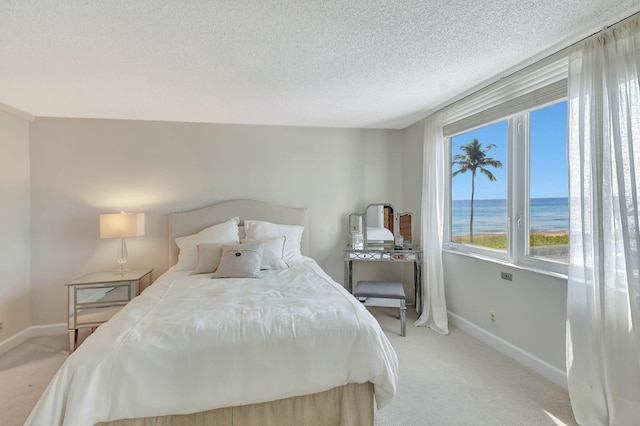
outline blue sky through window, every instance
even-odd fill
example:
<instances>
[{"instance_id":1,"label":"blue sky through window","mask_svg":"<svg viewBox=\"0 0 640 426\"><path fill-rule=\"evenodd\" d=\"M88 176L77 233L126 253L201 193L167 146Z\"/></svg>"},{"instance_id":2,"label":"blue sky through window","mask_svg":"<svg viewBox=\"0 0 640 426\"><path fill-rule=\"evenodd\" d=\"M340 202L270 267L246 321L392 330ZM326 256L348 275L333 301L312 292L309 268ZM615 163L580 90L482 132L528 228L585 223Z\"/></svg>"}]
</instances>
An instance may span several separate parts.
<instances>
[{"instance_id":1,"label":"blue sky through window","mask_svg":"<svg viewBox=\"0 0 640 426\"><path fill-rule=\"evenodd\" d=\"M567 102L562 102L531 112L530 117L530 162L531 166L530 187L530 198L547 198L568 197L568 172L567 149Z\"/></svg>"},{"instance_id":2,"label":"blue sky through window","mask_svg":"<svg viewBox=\"0 0 640 426\"><path fill-rule=\"evenodd\" d=\"M507 121L502 121L452 137L452 157L457 154L464 152L459 147L470 142L475 138L481 143L483 148L493 143L497 145L487 153L487 156L502 161L502 168L496 168L489 167L488 170L496 177L496 181L492 182L485 176L478 171L476 175L475 184L475 199L505 199L507 194ZM452 182L452 200L469 200L471 197L471 173L467 172L453 177ZM454 166L452 170L457 170L459 166Z\"/></svg>"},{"instance_id":3,"label":"blue sky through window","mask_svg":"<svg viewBox=\"0 0 640 426\"><path fill-rule=\"evenodd\" d=\"M545 198L568 197L567 155L566 150L567 124L567 102L561 102L556 104L533 111L530 115L531 172L530 181L530 198ZM456 136L452 138L452 156L461 152L459 147L477 138L484 148L491 143L497 144L487 155L502 162L503 167L499 169L493 168L488 169L496 176L497 181L491 182L482 174L477 174L475 184L475 199L505 199L507 195L507 121L505 120ZM452 200L470 200L471 174L468 172L457 176L452 179ZM452 169L457 171L457 166Z\"/></svg>"}]
</instances>

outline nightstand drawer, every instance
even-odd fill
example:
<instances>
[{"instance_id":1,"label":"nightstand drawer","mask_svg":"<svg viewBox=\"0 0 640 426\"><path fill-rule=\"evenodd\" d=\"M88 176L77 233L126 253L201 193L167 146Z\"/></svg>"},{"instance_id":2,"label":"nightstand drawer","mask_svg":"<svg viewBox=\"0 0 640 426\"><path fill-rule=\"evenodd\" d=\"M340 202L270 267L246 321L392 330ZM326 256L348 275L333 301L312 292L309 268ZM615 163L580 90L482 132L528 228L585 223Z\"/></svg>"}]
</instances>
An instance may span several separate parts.
<instances>
[{"instance_id":1,"label":"nightstand drawer","mask_svg":"<svg viewBox=\"0 0 640 426\"><path fill-rule=\"evenodd\" d=\"M131 281L115 285L111 284L100 287L98 285L84 286L75 286L75 297L77 305L90 305L96 303L109 303L126 302L128 301L137 295L137 285L135 281ZM132 289L135 291L131 294Z\"/></svg>"},{"instance_id":2,"label":"nightstand drawer","mask_svg":"<svg viewBox=\"0 0 640 426\"><path fill-rule=\"evenodd\" d=\"M69 329L74 329L82 326L87 327L93 327L105 322L138 294L138 281L124 281L117 283L97 283L73 286L69 288L69 314L68 323Z\"/></svg>"},{"instance_id":3,"label":"nightstand drawer","mask_svg":"<svg viewBox=\"0 0 640 426\"><path fill-rule=\"evenodd\" d=\"M85 327L95 327L107 321L127 303L123 303L122 305L113 305L97 307L78 308L77 312L75 316L76 323L72 324L74 317L73 315L69 317L70 325L69 323L70 328Z\"/></svg>"}]
</instances>

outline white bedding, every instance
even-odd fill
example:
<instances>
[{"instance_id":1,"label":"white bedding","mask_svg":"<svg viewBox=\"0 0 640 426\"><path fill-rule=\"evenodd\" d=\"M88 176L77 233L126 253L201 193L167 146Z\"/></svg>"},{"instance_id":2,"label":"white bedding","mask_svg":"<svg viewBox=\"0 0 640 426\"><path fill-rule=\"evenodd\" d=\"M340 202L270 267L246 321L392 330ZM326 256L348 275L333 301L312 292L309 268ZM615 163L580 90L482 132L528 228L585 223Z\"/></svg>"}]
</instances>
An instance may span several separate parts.
<instances>
[{"instance_id":1,"label":"white bedding","mask_svg":"<svg viewBox=\"0 0 640 426\"><path fill-rule=\"evenodd\" d=\"M336 283L310 258L305 258L285 270L263 271L264 277L259 279L210 279L211 274L190 275L186 272L167 272L88 338L64 363L27 420L26 425L92 425L100 421L198 412L223 407L250 404L320 392L349 383L373 382L377 407L382 408L393 399L397 385L398 365L395 351L371 314L340 285Z\"/></svg>"}]
</instances>

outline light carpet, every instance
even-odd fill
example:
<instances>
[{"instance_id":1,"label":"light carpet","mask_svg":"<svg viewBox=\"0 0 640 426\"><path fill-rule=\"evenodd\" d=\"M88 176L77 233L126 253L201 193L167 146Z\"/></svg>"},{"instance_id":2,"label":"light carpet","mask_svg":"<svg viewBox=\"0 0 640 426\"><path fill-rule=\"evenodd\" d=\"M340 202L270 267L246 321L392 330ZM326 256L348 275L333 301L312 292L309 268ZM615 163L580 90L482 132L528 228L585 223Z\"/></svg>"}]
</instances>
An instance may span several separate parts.
<instances>
[{"instance_id":1,"label":"light carpet","mask_svg":"<svg viewBox=\"0 0 640 426\"><path fill-rule=\"evenodd\" d=\"M61 335L32 338L0 356L0 426L15 426L22 425L42 393L55 373L69 355L67 334Z\"/></svg>"},{"instance_id":2,"label":"light carpet","mask_svg":"<svg viewBox=\"0 0 640 426\"><path fill-rule=\"evenodd\" d=\"M458 329L451 327L449 335L444 336L424 327L411 326L417 317L413 309L407 308L407 337L401 337L397 309L389 308L370 308L396 350L399 358L400 372L399 384L396 398L388 407L376 412L375 426L400 425L407 426L456 425L576 425L571 408L567 391Z\"/></svg>"},{"instance_id":3,"label":"light carpet","mask_svg":"<svg viewBox=\"0 0 640 426\"><path fill-rule=\"evenodd\" d=\"M407 337L401 337L397 309L387 308L370 308L398 353L400 365L400 377L397 396L390 405L376 412L375 426L482 425L576 425L566 390L550 382L514 361L457 329L452 327L448 336L442 336L424 327L416 328L411 325L417 317L410 307L407 311ZM0 356L0 426L18 426L22 424L56 371L68 355L68 341L66 335L33 338Z\"/></svg>"}]
</instances>

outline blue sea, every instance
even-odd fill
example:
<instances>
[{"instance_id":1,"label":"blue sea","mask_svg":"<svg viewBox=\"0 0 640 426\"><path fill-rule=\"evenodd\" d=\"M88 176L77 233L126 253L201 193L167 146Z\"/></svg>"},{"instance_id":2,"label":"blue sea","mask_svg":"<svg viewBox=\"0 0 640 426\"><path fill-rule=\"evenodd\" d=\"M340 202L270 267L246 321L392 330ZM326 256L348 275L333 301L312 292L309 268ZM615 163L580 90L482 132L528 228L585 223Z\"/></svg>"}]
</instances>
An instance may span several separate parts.
<instances>
[{"instance_id":1,"label":"blue sea","mask_svg":"<svg viewBox=\"0 0 640 426\"><path fill-rule=\"evenodd\" d=\"M530 202L530 228L532 232L547 231L569 231L569 209L568 198L533 198ZM474 234L493 233L507 233L507 200L502 199L494 200L474 200L474 217L473 230ZM453 200L452 205L452 236L469 235L470 200Z\"/></svg>"}]
</instances>

